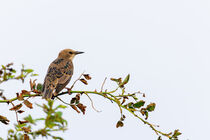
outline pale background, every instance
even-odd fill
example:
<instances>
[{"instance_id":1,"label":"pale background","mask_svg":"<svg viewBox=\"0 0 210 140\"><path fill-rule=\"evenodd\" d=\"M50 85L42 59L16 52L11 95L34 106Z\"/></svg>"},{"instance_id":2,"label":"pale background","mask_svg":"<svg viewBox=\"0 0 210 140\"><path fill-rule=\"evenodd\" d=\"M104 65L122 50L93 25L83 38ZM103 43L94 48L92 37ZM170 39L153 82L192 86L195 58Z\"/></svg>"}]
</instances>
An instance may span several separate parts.
<instances>
[{"instance_id":1,"label":"pale background","mask_svg":"<svg viewBox=\"0 0 210 140\"><path fill-rule=\"evenodd\" d=\"M93 90L97 87L99 90L104 77L125 77L129 72L131 75L130 83L126 86L128 91L133 91L140 90L146 93L148 102L156 102L157 106L156 111L151 114L150 121L161 126L160 129L164 131L173 130L177 128L184 134L179 138L182 140L200 140L209 138L210 123L209 97L210 61L210 2L207 0L178 0L174 1L162 0L108 0L104 1L94 0L79 0L75 1L65 0L60 1L56 0L38 0L34 1L24 0L15 1L15 0L6 1L0 0L0 64L5 64L14 61L16 68L20 68L21 64L25 64L29 68L33 68L39 75L38 82L42 82L46 73L47 68L50 62L57 57L58 52L65 48L70 48L86 52L74 59L75 68L75 72L72 80L75 80L84 70L92 75L93 79L87 87L77 83L76 89L86 89ZM69 108L65 111L64 116L69 122L69 130L62 135L65 139L80 140L87 139L98 140L111 140L118 139L122 140L135 139L153 140L157 138L156 134L147 126L135 118L128 114L125 123L125 127L116 129L115 125L120 116L117 106L98 97L92 96L95 103L96 108L103 111L97 114L90 106L90 102L87 98L83 98L83 102L88 105L86 115L78 114ZM12 98L21 88L29 89L28 80L23 86L20 82L13 81L0 85L0 89L5 89L5 95ZM0 114L6 116L10 119L15 119L14 112L8 113L8 109L12 106L1 105ZM7 129L12 128L13 120L10 127L0 124L0 136L6 137ZM34 115L40 116L38 109L27 110ZM107 81L106 88L110 88L111 83ZM36 102L41 102L41 99L37 99Z\"/></svg>"}]
</instances>

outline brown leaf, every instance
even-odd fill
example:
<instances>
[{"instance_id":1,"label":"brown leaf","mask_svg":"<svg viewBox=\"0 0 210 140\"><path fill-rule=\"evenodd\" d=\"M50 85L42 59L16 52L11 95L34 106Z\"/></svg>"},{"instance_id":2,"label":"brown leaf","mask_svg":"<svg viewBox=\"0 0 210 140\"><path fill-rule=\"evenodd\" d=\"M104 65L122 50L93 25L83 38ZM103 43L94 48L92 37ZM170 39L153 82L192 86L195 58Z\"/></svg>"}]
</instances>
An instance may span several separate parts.
<instances>
[{"instance_id":1,"label":"brown leaf","mask_svg":"<svg viewBox=\"0 0 210 140\"><path fill-rule=\"evenodd\" d=\"M26 90L22 90L22 93L20 94L25 95L30 95L30 92Z\"/></svg>"},{"instance_id":2,"label":"brown leaf","mask_svg":"<svg viewBox=\"0 0 210 140\"><path fill-rule=\"evenodd\" d=\"M20 114L26 111L20 110L16 111Z\"/></svg>"},{"instance_id":3,"label":"brown leaf","mask_svg":"<svg viewBox=\"0 0 210 140\"><path fill-rule=\"evenodd\" d=\"M86 80L91 80L92 79L89 74L83 74L83 76L84 76Z\"/></svg>"},{"instance_id":4,"label":"brown leaf","mask_svg":"<svg viewBox=\"0 0 210 140\"><path fill-rule=\"evenodd\" d=\"M86 80L82 78L82 79L79 80L86 85L88 85L87 81Z\"/></svg>"},{"instance_id":5,"label":"brown leaf","mask_svg":"<svg viewBox=\"0 0 210 140\"><path fill-rule=\"evenodd\" d=\"M116 125L116 128L123 127L123 125L124 125L122 121L118 121Z\"/></svg>"},{"instance_id":6,"label":"brown leaf","mask_svg":"<svg viewBox=\"0 0 210 140\"><path fill-rule=\"evenodd\" d=\"M32 109L33 107L32 108L32 103L27 100L24 100L24 104L29 108Z\"/></svg>"},{"instance_id":7,"label":"brown leaf","mask_svg":"<svg viewBox=\"0 0 210 140\"><path fill-rule=\"evenodd\" d=\"M78 112L76 113L80 113L80 112L75 105L71 105L72 108L76 111Z\"/></svg>"},{"instance_id":8,"label":"brown leaf","mask_svg":"<svg viewBox=\"0 0 210 140\"><path fill-rule=\"evenodd\" d=\"M76 96L76 100L79 101L80 99L80 94L79 92Z\"/></svg>"},{"instance_id":9,"label":"brown leaf","mask_svg":"<svg viewBox=\"0 0 210 140\"><path fill-rule=\"evenodd\" d=\"M15 111L20 109L22 106L22 104L19 104L9 109L12 111L13 110L15 110Z\"/></svg>"},{"instance_id":10,"label":"brown leaf","mask_svg":"<svg viewBox=\"0 0 210 140\"><path fill-rule=\"evenodd\" d=\"M22 95L23 94L16 93L17 97L18 100L21 101L24 99Z\"/></svg>"},{"instance_id":11,"label":"brown leaf","mask_svg":"<svg viewBox=\"0 0 210 140\"><path fill-rule=\"evenodd\" d=\"M0 115L0 122L1 122L7 125L8 123L9 125L9 120L5 117Z\"/></svg>"},{"instance_id":12,"label":"brown leaf","mask_svg":"<svg viewBox=\"0 0 210 140\"><path fill-rule=\"evenodd\" d=\"M26 134L24 134L24 140L29 140L29 136Z\"/></svg>"},{"instance_id":13,"label":"brown leaf","mask_svg":"<svg viewBox=\"0 0 210 140\"><path fill-rule=\"evenodd\" d=\"M22 130L26 133L32 132L30 131L32 130L28 127L22 127Z\"/></svg>"},{"instance_id":14,"label":"brown leaf","mask_svg":"<svg viewBox=\"0 0 210 140\"><path fill-rule=\"evenodd\" d=\"M28 121L19 121L21 120L17 121L21 124L28 123Z\"/></svg>"},{"instance_id":15,"label":"brown leaf","mask_svg":"<svg viewBox=\"0 0 210 140\"><path fill-rule=\"evenodd\" d=\"M36 79L32 81L30 78L30 86L31 90L34 90L36 86L36 82L35 84Z\"/></svg>"},{"instance_id":16,"label":"brown leaf","mask_svg":"<svg viewBox=\"0 0 210 140\"><path fill-rule=\"evenodd\" d=\"M80 103L76 105L82 112L84 114L85 114L86 108L87 107Z\"/></svg>"},{"instance_id":17,"label":"brown leaf","mask_svg":"<svg viewBox=\"0 0 210 140\"><path fill-rule=\"evenodd\" d=\"M10 63L5 66L7 67L9 67L14 64L12 63Z\"/></svg>"}]
</instances>

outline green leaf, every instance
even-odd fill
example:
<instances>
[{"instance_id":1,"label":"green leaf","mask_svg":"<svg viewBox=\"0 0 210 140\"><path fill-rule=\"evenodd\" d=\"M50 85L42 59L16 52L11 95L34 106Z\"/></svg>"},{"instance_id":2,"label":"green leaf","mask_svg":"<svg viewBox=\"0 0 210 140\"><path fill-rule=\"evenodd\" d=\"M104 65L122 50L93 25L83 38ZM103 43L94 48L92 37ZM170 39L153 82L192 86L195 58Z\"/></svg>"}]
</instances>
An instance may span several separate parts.
<instances>
[{"instance_id":1,"label":"green leaf","mask_svg":"<svg viewBox=\"0 0 210 140\"><path fill-rule=\"evenodd\" d=\"M43 85L39 83L38 83L36 88L37 88L38 91L42 91Z\"/></svg>"},{"instance_id":2,"label":"green leaf","mask_svg":"<svg viewBox=\"0 0 210 140\"><path fill-rule=\"evenodd\" d=\"M154 111L156 104L154 103L151 103L148 105L147 106L146 108L149 112Z\"/></svg>"},{"instance_id":3,"label":"green leaf","mask_svg":"<svg viewBox=\"0 0 210 140\"><path fill-rule=\"evenodd\" d=\"M53 136L52 135L53 139L58 140L65 140L62 138L57 136Z\"/></svg>"},{"instance_id":4,"label":"green leaf","mask_svg":"<svg viewBox=\"0 0 210 140\"><path fill-rule=\"evenodd\" d=\"M56 110L60 108L63 109L67 108L67 106L63 105L59 105L53 110Z\"/></svg>"},{"instance_id":5,"label":"green leaf","mask_svg":"<svg viewBox=\"0 0 210 140\"><path fill-rule=\"evenodd\" d=\"M31 73L35 70L31 69L23 69L23 72L30 73Z\"/></svg>"},{"instance_id":6,"label":"green leaf","mask_svg":"<svg viewBox=\"0 0 210 140\"><path fill-rule=\"evenodd\" d=\"M144 106L145 102L146 101L141 100L139 101L132 106L135 108L139 108L143 106Z\"/></svg>"},{"instance_id":7,"label":"green leaf","mask_svg":"<svg viewBox=\"0 0 210 140\"><path fill-rule=\"evenodd\" d=\"M11 71L12 73L16 73L16 70L12 69Z\"/></svg>"},{"instance_id":8,"label":"green leaf","mask_svg":"<svg viewBox=\"0 0 210 140\"><path fill-rule=\"evenodd\" d=\"M31 76L38 76L40 74L31 74Z\"/></svg>"},{"instance_id":9,"label":"green leaf","mask_svg":"<svg viewBox=\"0 0 210 140\"><path fill-rule=\"evenodd\" d=\"M31 115L29 115L23 119L25 120L32 124L35 124L35 119L34 121Z\"/></svg>"},{"instance_id":10,"label":"green leaf","mask_svg":"<svg viewBox=\"0 0 210 140\"><path fill-rule=\"evenodd\" d=\"M5 71L6 69L6 68L3 64L2 67Z\"/></svg>"},{"instance_id":11,"label":"green leaf","mask_svg":"<svg viewBox=\"0 0 210 140\"><path fill-rule=\"evenodd\" d=\"M122 83L119 84L119 85L121 88L124 87L125 84L127 84L130 78L130 74L128 74Z\"/></svg>"},{"instance_id":12,"label":"green leaf","mask_svg":"<svg viewBox=\"0 0 210 140\"><path fill-rule=\"evenodd\" d=\"M182 134L183 133L180 133L178 129L176 131L175 129L173 136L171 137L175 138L179 137L178 136Z\"/></svg>"},{"instance_id":13,"label":"green leaf","mask_svg":"<svg viewBox=\"0 0 210 140\"><path fill-rule=\"evenodd\" d=\"M55 116L62 117L62 112L59 111L54 114L57 115Z\"/></svg>"}]
</instances>

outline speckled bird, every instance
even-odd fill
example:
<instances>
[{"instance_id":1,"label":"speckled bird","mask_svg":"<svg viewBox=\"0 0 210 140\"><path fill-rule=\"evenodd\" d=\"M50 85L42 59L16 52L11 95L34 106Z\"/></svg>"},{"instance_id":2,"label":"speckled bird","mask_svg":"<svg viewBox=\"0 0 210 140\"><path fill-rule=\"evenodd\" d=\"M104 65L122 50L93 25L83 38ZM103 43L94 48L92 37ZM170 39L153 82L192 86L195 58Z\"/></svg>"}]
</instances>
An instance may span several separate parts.
<instances>
[{"instance_id":1,"label":"speckled bird","mask_svg":"<svg viewBox=\"0 0 210 140\"><path fill-rule=\"evenodd\" d=\"M78 54L84 53L85 52L75 51L71 49L65 49L61 51L60 52L58 56L50 65L47 72L44 82L43 86L42 93L44 99L50 99L57 95L70 81L73 74L73 70L74 70L72 61L74 57Z\"/></svg>"}]
</instances>

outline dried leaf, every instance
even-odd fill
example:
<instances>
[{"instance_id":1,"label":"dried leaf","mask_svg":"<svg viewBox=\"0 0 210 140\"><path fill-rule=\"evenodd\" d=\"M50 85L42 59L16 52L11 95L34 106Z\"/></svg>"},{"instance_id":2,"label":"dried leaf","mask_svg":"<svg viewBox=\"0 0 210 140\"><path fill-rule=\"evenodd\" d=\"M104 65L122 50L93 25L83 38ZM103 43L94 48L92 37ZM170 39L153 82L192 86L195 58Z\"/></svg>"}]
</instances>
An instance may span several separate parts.
<instances>
[{"instance_id":1,"label":"dried leaf","mask_svg":"<svg viewBox=\"0 0 210 140\"><path fill-rule=\"evenodd\" d=\"M28 135L26 134L24 134L24 140L30 140Z\"/></svg>"},{"instance_id":2,"label":"dried leaf","mask_svg":"<svg viewBox=\"0 0 210 140\"><path fill-rule=\"evenodd\" d=\"M75 105L71 105L72 108L76 111L78 112L76 113L80 113L80 112Z\"/></svg>"},{"instance_id":3,"label":"dried leaf","mask_svg":"<svg viewBox=\"0 0 210 140\"><path fill-rule=\"evenodd\" d=\"M31 90L34 90L36 86L36 82L35 84L36 79L32 81L30 78L30 86Z\"/></svg>"},{"instance_id":4,"label":"dried leaf","mask_svg":"<svg viewBox=\"0 0 210 140\"><path fill-rule=\"evenodd\" d=\"M5 117L0 115L0 122L1 122L7 125L7 123L8 125L10 121Z\"/></svg>"},{"instance_id":5,"label":"dried leaf","mask_svg":"<svg viewBox=\"0 0 210 140\"><path fill-rule=\"evenodd\" d=\"M16 111L20 114L26 111L20 110Z\"/></svg>"},{"instance_id":6,"label":"dried leaf","mask_svg":"<svg viewBox=\"0 0 210 140\"><path fill-rule=\"evenodd\" d=\"M110 78L110 80L117 82L119 84L121 84L122 80L122 78L114 79L116 78Z\"/></svg>"},{"instance_id":7,"label":"dried leaf","mask_svg":"<svg viewBox=\"0 0 210 140\"><path fill-rule=\"evenodd\" d=\"M21 124L28 123L28 121L19 121L21 120L17 121Z\"/></svg>"},{"instance_id":8,"label":"dried leaf","mask_svg":"<svg viewBox=\"0 0 210 140\"><path fill-rule=\"evenodd\" d=\"M85 114L86 108L87 107L80 103L76 105L82 112L84 114Z\"/></svg>"},{"instance_id":9,"label":"dried leaf","mask_svg":"<svg viewBox=\"0 0 210 140\"><path fill-rule=\"evenodd\" d=\"M86 85L88 85L87 81L86 80L82 78L82 79L79 80Z\"/></svg>"},{"instance_id":10,"label":"dried leaf","mask_svg":"<svg viewBox=\"0 0 210 140\"><path fill-rule=\"evenodd\" d=\"M148 105L147 106L146 108L149 112L154 111L156 104L154 103L151 103Z\"/></svg>"},{"instance_id":11,"label":"dried leaf","mask_svg":"<svg viewBox=\"0 0 210 140\"><path fill-rule=\"evenodd\" d=\"M24 104L29 108L32 109L33 107L32 108L32 103L27 100L24 100Z\"/></svg>"},{"instance_id":12,"label":"dried leaf","mask_svg":"<svg viewBox=\"0 0 210 140\"><path fill-rule=\"evenodd\" d=\"M86 80L91 80L92 79L89 74L83 74L83 76L84 76Z\"/></svg>"},{"instance_id":13,"label":"dried leaf","mask_svg":"<svg viewBox=\"0 0 210 140\"><path fill-rule=\"evenodd\" d=\"M10 63L5 66L7 67L9 67L14 64L12 63Z\"/></svg>"},{"instance_id":14,"label":"dried leaf","mask_svg":"<svg viewBox=\"0 0 210 140\"><path fill-rule=\"evenodd\" d=\"M26 133L32 132L31 131L30 127L22 127L22 130Z\"/></svg>"},{"instance_id":15,"label":"dried leaf","mask_svg":"<svg viewBox=\"0 0 210 140\"><path fill-rule=\"evenodd\" d=\"M30 95L30 92L26 90L22 90L22 93L20 94L25 95Z\"/></svg>"},{"instance_id":16,"label":"dried leaf","mask_svg":"<svg viewBox=\"0 0 210 140\"><path fill-rule=\"evenodd\" d=\"M20 109L22 106L22 104L19 104L9 109L12 111L15 110L15 111Z\"/></svg>"},{"instance_id":17,"label":"dried leaf","mask_svg":"<svg viewBox=\"0 0 210 140\"><path fill-rule=\"evenodd\" d=\"M23 94L16 93L17 97L18 100L21 101L24 99L22 95Z\"/></svg>"},{"instance_id":18,"label":"dried leaf","mask_svg":"<svg viewBox=\"0 0 210 140\"><path fill-rule=\"evenodd\" d=\"M123 127L124 123L122 121L118 121L116 125L116 128Z\"/></svg>"}]
</instances>

